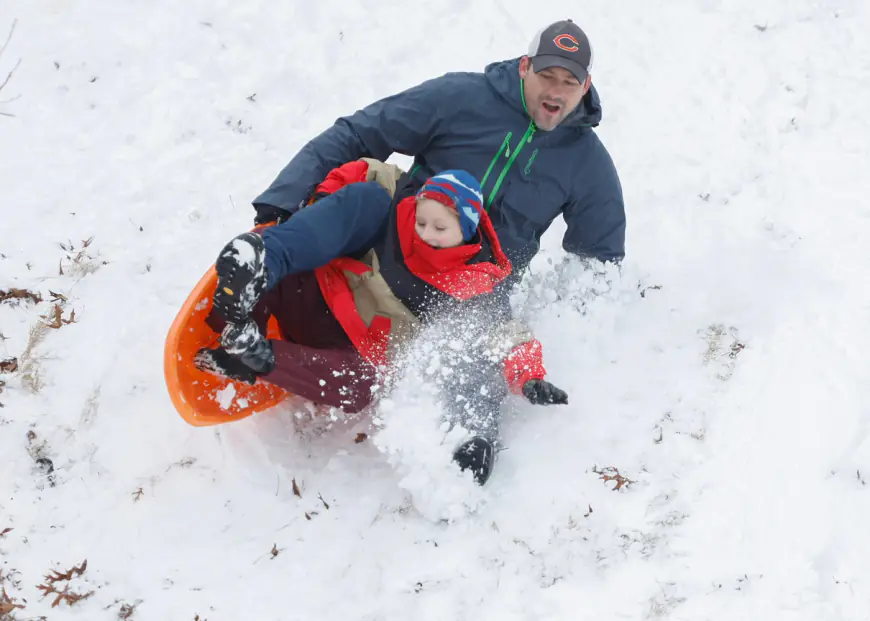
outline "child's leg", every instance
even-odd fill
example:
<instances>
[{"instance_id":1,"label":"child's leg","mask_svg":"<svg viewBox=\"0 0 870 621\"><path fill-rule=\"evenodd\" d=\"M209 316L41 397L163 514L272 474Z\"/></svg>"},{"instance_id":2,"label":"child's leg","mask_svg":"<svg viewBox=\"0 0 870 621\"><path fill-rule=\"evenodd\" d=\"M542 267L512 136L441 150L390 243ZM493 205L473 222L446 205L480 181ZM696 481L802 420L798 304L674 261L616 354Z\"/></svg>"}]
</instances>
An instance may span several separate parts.
<instances>
[{"instance_id":1,"label":"child's leg","mask_svg":"<svg viewBox=\"0 0 870 621\"><path fill-rule=\"evenodd\" d=\"M376 382L376 371L356 351L353 347L336 349L320 349L285 341L272 340L272 344L276 363L273 371L260 378L313 402L339 408L348 413L358 412L373 401L372 389Z\"/></svg>"},{"instance_id":2,"label":"child's leg","mask_svg":"<svg viewBox=\"0 0 870 621\"><path fill-rule=\"evenodd\" d=\"M285 277L269 294L269 310L277 319L285 341L271 340L275 359L275 370L261 378L297 395L315 402L340 408L349 413L357 412L372 401L372 387L375 383L375 369L361 357L324 300L314 272L302 272Z\"/></svg>"},{"instance_id":3,"label":"child's leg","mask_svg":"<svg viewBox=\"0 0 870 621\"><path fill-rule=\"evenodd\" d=\"M315 273L309 271L293 274L286 277L268 294L268 311L276 317L283 336L287 340L298 344L320 349L352 349L353 345L346 333L332 313L323 297Z\"/></svg>"},{"instance_id":4,"label":"child's leg","mask_svg":"<svg viewBox=\"0 0 870 621\"><path fill-rule=\"evenodd\" d=\"M442 387L445 420L452 426L458 425L464 428L473 436L480 437L494 443L498 440L501 417L501 406L509 393L508 387L500 366L481 361L471 363L455 360L452 365L453 372L444 381Z\"/></svg>"}]
</instances>

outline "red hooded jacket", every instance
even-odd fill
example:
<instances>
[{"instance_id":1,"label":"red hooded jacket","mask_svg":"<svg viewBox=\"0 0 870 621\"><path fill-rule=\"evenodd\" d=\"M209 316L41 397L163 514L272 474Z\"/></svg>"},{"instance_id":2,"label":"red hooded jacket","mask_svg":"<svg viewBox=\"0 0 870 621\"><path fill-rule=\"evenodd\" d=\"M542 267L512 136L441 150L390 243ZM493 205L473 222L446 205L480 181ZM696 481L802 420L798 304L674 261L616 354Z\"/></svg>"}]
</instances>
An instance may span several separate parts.
<instances>
[{"instance_id":1,"label":"red hooded jacket","mask_svg":"<svg viewBox=\"0 0 870 621\"><path fill-rule=\"evenodd\" d=\"M510 275L512 267L502 249L488 214L482 210L478 230L488 241L493 260L485 262L469 262L481 251L482 245L480 241L451 248L437 249L426 244L416 232L416 198L412 195L400 201L396 206L395 220L401 253L406 268L415 276L429 285L457 300L465 301L492 292L496 285ZM360 354L376 367L388 364L387 347L391 326L390 318L377 316L367 325L358 311L346 272L361 276L373 271L372 267L362 261L349 258L338 258L315 271L324 299ZM541 343L533 338L514 347L504 360L504 375L513 392L519 393L527 380L535 378L544 379ZM333 193L351 183L364 182L369 179L369 166L366 161L358 160L333 169L315 190L312 200Z\"/></svg>"}]
</instances>

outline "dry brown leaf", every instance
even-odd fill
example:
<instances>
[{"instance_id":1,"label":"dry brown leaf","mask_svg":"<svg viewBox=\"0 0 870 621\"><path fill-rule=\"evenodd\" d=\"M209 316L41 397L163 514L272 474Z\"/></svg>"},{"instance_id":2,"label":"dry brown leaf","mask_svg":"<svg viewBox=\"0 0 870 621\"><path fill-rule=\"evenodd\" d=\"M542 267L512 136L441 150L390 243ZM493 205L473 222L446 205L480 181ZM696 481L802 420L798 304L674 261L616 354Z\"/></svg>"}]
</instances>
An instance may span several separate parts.
<instances>
[{"instance_id":1,"label":"dry brown leaf","mask_svg":"<svg viewBox=\"0 0 870 621\"><path fill-rule=\"evenodd\" d=\"M57 591L54 584L42 585L37 585L36 589L43 591L43 597L50 595L55 595L57 596L50 606L53 608L57 606L63 601L71 606L92 596L95 592L91 591L81 594L69 591L69 585L67 584L62 591Z\"/></svg>"},{"instance_id":2,"label":"dry brown leaf","mask_svg":"<svg viewBox=\"0 0 870 621\"><path fill-rule=\"evenodd\" d=\"M0 616L9 614L16 609L23 609L24 605L16 603L14 599L10 597L6 591L5 586L0 586Z\"/></svg>"},{"instance_id":3,"label":"dry brown leaf","mask_svg":"<svg viewBox=\"0 0 870 621\"><path fill-rule=\"evenodd\" d=\"M8 527L0 531L0 538L4 537L5 535L14 530L12 527Z\"/></svg>"},{"instance_id":4,"label":"dry brown leaf","mask_svg":"<svg viewBox=\"0 0 870 621\"><path fill-rule=\"evenodd\" d=\"M277 548L277 544L273 544L273 546L270 552L271 554L271 558L275 558L279 553L280 552Z\"/></svg>"},{"instance_id":5,"label":"dry brown leaf","mask_svg":"<svg viewBox=\"0 0 870 621\"><path fill-rule=\"evenodd\" d=\"M5 602L0 599L0 617L1 619L4 615L8 615L16 609L22 609L25 607L23 605L17 604L10 602Z\"/></svg>"},{"instance_id":6,"label":"dry brown leaf","mask_svg":"<svg viewBox=\"0 0 870 621\"><path fill-rule=\"evenodd\" d=\"M18 368L18 362L17 358L8 358L0 361L0 373L14 373Z\"/></svg>"},{"instance_id":7,"label":"dry brown leaf","mask_svg":"<svg viewBox=\"0 0 870 621\"><path fill-rule=\"evenodd\" d=\"M298 497L301 498L301 493L299 488L294 477L292 480L292 486L293 494Z\"/></svg>"},{"instance_id":8,"label":"dry brown leaf","mask_svg":"<svg viewBox=\"0 0 870 621\"><path fill-rule=\"evenodd\" d=\"M42 295L38 294L26 289L12 288L8 290L0 290L0 302L1 302L13 299L20 299L32 302L37 304L43 301Z\"/></svg>"},{"instance_id":9,"label":"dry brown leaf","mask_svg":"<svg viewBox=\"0 0 870 621\"><path fill-rule=\"evenodd\" d=\"M87 560L85 559L79 567L75 566L63 573L53 570L52 571L52 575L46 575L45 579L47 583L52 584L62 580L68 581L72 579L73 576L80 576L87 570Z\"/></svg>"},{"instance_id":10,"label":"dry brown leaf","mask_svg":"<svg viewBox=\"0 0 870 621\"><path fill-rule=\"evenodd\" d=\"M618 469L611 467L607 467L602 470L598 470L597 468L593 468L593 472L599 475L602 480L606 482L615 481L616 484L612 491L619 491L622 487L626 487L636 482L625 477L619 473Z\"/></svg>"},{"instance_id":11,"label":"dry brown leaf","mask_svg":"<svg viewBox=\"0 0 870 621\"><path fill-rule=\"evenodd\" d=\"M356 436L354 440L354 442L358 444L364 442L368 437L366 433L359 432Z\"/></svg>"},{"instance_id":12,"label":"dry brown leaf","mask_svg":"<svg viewBox=\"0 0 870 621\"><path fill-rule=\"evenodd\" d=\"M63 323L62 312L62 308L59 303L55 303L50 312L50 317L48 313L42 317L46 322L47 327L54 329L58 329L62 327Z\"/></svg>"}]
</instances>

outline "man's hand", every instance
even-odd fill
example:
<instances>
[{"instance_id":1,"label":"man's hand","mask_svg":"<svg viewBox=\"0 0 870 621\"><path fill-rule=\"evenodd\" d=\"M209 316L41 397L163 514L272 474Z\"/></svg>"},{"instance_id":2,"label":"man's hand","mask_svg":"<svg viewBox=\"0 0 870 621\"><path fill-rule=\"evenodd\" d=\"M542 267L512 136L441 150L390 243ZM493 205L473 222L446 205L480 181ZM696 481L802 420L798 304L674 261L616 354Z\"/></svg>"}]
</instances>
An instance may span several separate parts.
<instances>
[{"instance_id":1,"label":"man's hand","mask_svg":"<svg viewBox=\"0 0 870 621\"><path fill-rule=\"evenodd\" d=\"M255 206L256 213L254 221L255 225L260 225L274 222L278 224L284 222L292 216L291 212L280 208L268 205Z\"/></svg>"},{"instance_id":2,"label":"man's hand","mask_svg":"<svg viewBox=\"0 0 870 621\"><path fill-rule=\"evenodd\" d=\"M543 405L556 404L568 404L568 394L545 380L537 379L527 380L523 386L522 391L524 396L530 403Z\"/></svg>"}]
</instances>

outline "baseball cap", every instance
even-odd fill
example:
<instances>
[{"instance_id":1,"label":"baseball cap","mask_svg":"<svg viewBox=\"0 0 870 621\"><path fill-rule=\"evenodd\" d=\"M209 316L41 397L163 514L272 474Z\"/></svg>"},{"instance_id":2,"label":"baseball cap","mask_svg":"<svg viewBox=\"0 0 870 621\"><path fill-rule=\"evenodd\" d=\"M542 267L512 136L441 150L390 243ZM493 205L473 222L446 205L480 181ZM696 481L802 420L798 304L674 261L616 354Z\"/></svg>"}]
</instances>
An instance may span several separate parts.
<instances>
[{"instance_id":1,"label":"baseball cap","mask_svg":"<svg viewBox=\"0 0 870 621\"><path fill-rule=\"evenodd\" d=\"M544 69L552 67L561 67L569 71L582 83L586 80L591 69L593 58L593 53L591 45L587 36L570 18L553 23L541 29L531 41L528 56L532 59L534 71L539 72Z\"/></svg>"}]
</instances>

